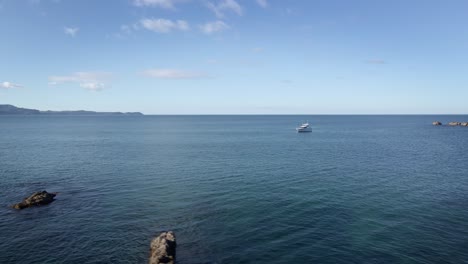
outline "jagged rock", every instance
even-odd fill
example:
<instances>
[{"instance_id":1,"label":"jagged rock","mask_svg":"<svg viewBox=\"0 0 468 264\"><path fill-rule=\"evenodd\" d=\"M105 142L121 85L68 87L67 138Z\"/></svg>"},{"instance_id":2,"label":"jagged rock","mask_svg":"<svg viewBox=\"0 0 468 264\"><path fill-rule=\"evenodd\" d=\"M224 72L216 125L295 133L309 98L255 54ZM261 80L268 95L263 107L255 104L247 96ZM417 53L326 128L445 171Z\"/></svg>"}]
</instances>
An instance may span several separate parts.
<instances>
[{"instance_id":1,"label":"jagged rock","mask_svg":"<svg viewBox=\"0 0 468 264\"><path fill-rule=\"evenodd\" d=\"M175 234L171 231L163 232L158 236L152 240L151 245L149 264L174 264L176 255L176 241Z\"/></svg>"},{"instance_id":2,"label":"jagged rock","mask_svg":"<svg viewBox=\"0 0 468 264\"><path fill-rule=\"evenodd\" d=\"M431 123L435 126L439 126L443 124L442 123L438 121L435 121Z\"/></svg>"},{"instance_id":3,"label":"jagged rock","mask_svg":"<svg viewBox=\"0 0 468 264\"><path fill-rule=\"evenodd\" d=\"M457 126L461 124L458 122L451 122L447 124L450 126Z\"/></svg>"},{"instance_id":4,"label":"jagged rock","mask_svg":"<svg viewBox=\"0 0 468 264\"><path fill-rule=\"evenodd\" d=\"M459 124L461 125L459 126L468 126L468 122L463 122Z\"/></svg>"},{"instance_id":5,"label":"jagged rock","mask_svg":"<svg viewBox=\"0 0 468 264\"><path fill-rule=\"evenodd\" d=\"M41 192L36 192L34 193L30 196L26 198L20 203L15 204L14 203L13 208L18 209L22 209L27 208L33 206L45 205L50 203L54 201L54 197L56 196L56 193L49 193L46 191L39 191Z\"/></svg>"}]
</instances>

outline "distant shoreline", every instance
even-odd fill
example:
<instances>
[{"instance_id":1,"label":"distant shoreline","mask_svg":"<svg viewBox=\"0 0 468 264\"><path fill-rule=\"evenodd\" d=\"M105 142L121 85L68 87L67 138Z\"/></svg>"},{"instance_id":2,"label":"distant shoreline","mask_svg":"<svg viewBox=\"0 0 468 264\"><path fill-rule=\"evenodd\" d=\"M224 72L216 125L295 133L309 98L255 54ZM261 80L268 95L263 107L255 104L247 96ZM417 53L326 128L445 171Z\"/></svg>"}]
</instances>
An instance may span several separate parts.
<instances>
[{"instance_id":1,"label":"distant shoreline","mask_svg":"<svg viewBox=\"0 0 468 264\"><path fill-rule=\"evenodd\" d=\"M12 115L19 116L17 115L34 116L40 115L55 116L141 116L145 114L138 112L101 112L81 110L73 111L68 110L64 111L49 111L51 110L43 111L35 109L22 108L11 105L5 104L7 105L0 105L0 115Z\"/></svg>"}]
</instances>

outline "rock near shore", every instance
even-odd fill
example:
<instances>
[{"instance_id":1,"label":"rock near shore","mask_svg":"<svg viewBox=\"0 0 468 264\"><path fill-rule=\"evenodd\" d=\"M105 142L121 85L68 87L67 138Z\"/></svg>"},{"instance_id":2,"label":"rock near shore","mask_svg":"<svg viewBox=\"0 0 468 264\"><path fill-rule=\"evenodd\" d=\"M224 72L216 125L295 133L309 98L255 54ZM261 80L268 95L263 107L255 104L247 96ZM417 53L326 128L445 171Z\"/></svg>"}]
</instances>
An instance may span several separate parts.
<instances>
[{"instance_id":1,"label":"rock near shore","mask_svg":"<svg viewBox=\"0 0 468 264\"><path fill-rule=\"evenodd\" d=\"M435 121L431 123L435 126L439 126L443 124L442 123L438 121Z\"/></svg>"},{"instance_id":2,"label":"rock near shore","mask_svg":"<svg viewBox=\"0 0 468 264\"><path fill-rule=\"evenodd\" d=\"M26 198L21 202L13 205L12 207L16 209L22 209L34 206L46 205L54 201L54 197L56 196L56 193L49 193L46 191L39 191L41 192L36 192L34 193L30 196Z\"/></svg>"},{"instance_id":3,"label":"rock near shore","mask_svg":"<svg viewBox=\"0 0 468 264\"><path fill-rule=\"evenodd\" d=\"M176 248L176 240L175 235L172 231L168 231L162 233L158 236L152 240L151 245L149 264L175 264Z\"/></svg>"}]
</instances>

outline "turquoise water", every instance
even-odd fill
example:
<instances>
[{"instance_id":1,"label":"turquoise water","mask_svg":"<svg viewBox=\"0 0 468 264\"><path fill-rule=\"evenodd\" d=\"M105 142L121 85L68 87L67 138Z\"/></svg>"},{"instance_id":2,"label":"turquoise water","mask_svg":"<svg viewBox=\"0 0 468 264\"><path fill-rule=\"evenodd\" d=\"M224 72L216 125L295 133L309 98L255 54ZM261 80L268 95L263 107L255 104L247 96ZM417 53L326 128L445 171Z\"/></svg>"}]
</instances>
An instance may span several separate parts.
<instances>
[{"instance_id":1,"label":"turquoise water","mask_svg":"<svg viewBox=\"0 0 468 264\"><path fill-rule=\"evenodd\" d=\"M163 230L175 230L178 241L178 263L468 263L468 127L433 127L431 121L466 121L468 116L166 116L120 117L1 116L0 125L0 263L146 263L151 238ZM33 192L42 189L59 193L57 201L47 206L16 211L7 207ZM308 118L314 129L313 133L297 134L293 128Z\"/></svg>"}]
</instances>

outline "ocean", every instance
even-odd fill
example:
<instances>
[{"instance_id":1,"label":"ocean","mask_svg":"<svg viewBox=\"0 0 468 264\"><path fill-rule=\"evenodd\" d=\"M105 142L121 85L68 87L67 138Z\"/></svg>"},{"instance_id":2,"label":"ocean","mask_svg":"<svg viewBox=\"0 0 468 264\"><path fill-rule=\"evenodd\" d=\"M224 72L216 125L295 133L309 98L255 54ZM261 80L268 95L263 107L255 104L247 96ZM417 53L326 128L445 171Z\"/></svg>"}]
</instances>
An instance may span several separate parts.
<instances>
[{"instance_id":1,"label":"ocean","mask_svg":"<svg viewBox=\"0 0 468 264\"><path fill-rule=\"evenodd\" d=\"M173 230L177 237L177 264L211 263L468 263L468 127L431 126L432 121L468 121L468 116L351 116L316 115L306 116L272 116L0 116L0 263L147 263L150 240L164 230ZM18 211L8 207L39 189L59 193L52 204ZM313 133L296 133L295 127L307 119L312 124Z\"/></svg>"}]
</instances>

